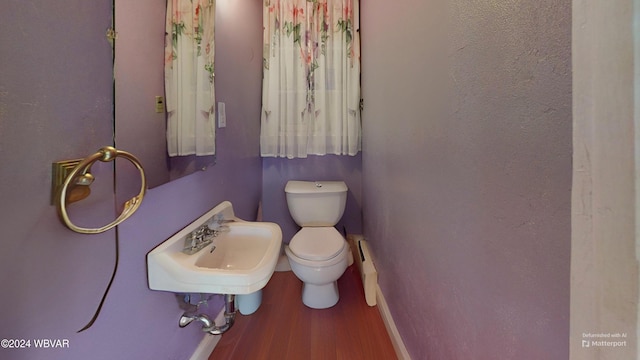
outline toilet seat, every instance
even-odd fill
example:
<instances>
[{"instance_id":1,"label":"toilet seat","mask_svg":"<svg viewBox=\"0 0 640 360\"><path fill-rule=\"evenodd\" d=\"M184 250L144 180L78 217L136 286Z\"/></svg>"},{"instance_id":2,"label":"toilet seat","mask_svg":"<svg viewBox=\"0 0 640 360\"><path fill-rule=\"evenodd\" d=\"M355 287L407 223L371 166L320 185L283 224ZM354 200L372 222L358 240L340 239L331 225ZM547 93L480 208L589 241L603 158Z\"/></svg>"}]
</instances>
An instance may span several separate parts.
<instances>
[{"instance_id":1,"label":"toilet seat","mask_svg":"<svg viewBox=\"0 0 640 360\"><path fill-rule=\"evenodd\" d=\"M313 261L323 261L331 259L340 254L344 250L345 241L341 234L333 227L303 227L292 239L289 244L289 248L293 254L302 259Z\"/></svg>"}]
</instances>

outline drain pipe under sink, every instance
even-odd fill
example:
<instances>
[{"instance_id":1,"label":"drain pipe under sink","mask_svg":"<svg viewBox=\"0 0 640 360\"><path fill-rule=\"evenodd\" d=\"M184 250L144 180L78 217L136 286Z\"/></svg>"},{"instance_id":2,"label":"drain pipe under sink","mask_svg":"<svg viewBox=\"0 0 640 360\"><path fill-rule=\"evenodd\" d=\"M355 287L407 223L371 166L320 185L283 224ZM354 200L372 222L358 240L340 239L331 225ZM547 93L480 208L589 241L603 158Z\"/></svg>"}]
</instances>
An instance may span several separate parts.
<instances>
[{"instance_id":1,"label":"drain pipe under sink","mask_svg":"<svg viewBox=\"0 0 640 360\"><path fill-rule=\"evenodd\" d=\"M202 331L207 332L213 335L221 335L231 328L234 322L236 313L235 300L235 295L231 294L225 294L225 310L224 315L226 324L218 326L205 314L196 314L193 312L185 312L179 320L179 327L183 328L195 321L202 323Z\"/></svg>"}]
</instances>

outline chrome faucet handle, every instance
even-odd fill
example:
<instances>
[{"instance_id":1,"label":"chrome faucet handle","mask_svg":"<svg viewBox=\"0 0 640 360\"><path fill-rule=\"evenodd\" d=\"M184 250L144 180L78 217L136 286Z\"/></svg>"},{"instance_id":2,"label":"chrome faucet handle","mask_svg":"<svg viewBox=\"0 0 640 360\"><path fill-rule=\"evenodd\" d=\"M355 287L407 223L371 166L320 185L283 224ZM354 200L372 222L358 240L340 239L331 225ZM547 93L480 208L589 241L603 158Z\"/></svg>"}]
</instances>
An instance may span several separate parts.
<instances>
[{"instance_id":1,"label":"chrome faucet handle","mask_svg":"<svg viewBox=\"0 0 640 360\"><path fill-rule=\"evenodd\" d=\"M190 255L196 253L207 245L212 242L212 238L214 234L214 231L210 229L207 225L203 225L188 234L185 238L183 249L183 252Z\"/></svg>"},{"instance_id":2,"label":"chrome faucet handle","mask_svg":"<svg viewBox=\"0 0 640 360\"><path fill-rule=\"evenodd\" d=\"M210 230L207 225L202 225L196 230L197 234L197 236L201 238L204 236L206 236L207 232L210 231Z\"/></svg>"},{"instance_id":3,"label":"chrome faucet handle","mask_svg":"<svg viewBox=\"0 0 640 360\"><path fill-rule=\"evenodd\" d=\"M214 241L214 238L225 232L229 232L230 228L227 224L236 220L234 219L224 219L223 214L217 214L210 219L208 223L203 224L188 234L185 238L183 249L183 252L189 255L193 254L201 250Z\"/></svg>"},{"instance_id":4,"label":"chrome faucet handle","mask_svg":"<svg viewBox=\"0 0 640 360\"><path fill-rule=\"evenodd\" d=\"M195 232L191 232L188 236L188 240L189 240L192 247L195 247L198 241L198 234L194 231Z\"/></svg>"}]
</instances>

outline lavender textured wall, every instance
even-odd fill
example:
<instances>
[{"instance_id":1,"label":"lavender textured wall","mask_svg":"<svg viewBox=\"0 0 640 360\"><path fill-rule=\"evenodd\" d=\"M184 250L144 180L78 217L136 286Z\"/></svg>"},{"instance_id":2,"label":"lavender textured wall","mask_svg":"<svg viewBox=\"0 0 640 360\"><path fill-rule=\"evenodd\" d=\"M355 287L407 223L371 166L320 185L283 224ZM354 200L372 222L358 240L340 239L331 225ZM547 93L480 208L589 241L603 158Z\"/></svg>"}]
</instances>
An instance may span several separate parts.
<instances>
[{"instance_id":1,"label":"lavender textured wall","mask_svg":"<svg viewBox=\"0 0 640 360\"><path fill-rule=\"evenodd\" d=\"M566 0L521 0L513 2L477 1L419 1L401 0L393 2L363 1L361 8L364 113L363 184L364 234L371 244L379 273L379 282L406 346L414 359L568 359L570 250L571 123L571 83L570 54L571 2Z\"/></svg>"},{"instance_id":2,"label":"lavender textured wall","mask_svg":"<svg viewBox=\"0 0 640 360\"><path fill-rule=\"evenodd\" d=\"M57 160L83 156L112 141L112 92L111 51L103 33L111 23L111 1L91 2L64 0L51 6L37 1L12 1L1 4L0 21L3 56L0 60L0 163L4 170L0 174L0 185L3 235L0 240L0 338L19 339L40 338L69 340L69 348L49 349L0 349L0 359L188 359L203 335L196 325L179 330L177 321L181 312L172 294L148 290L145 257L147 252L222 200L231 200L239 217L255 218L261 190L261 161L258 155L261 67L261 8L251 1L218 0L217 31L218 46L216 82L219 99L227 103L228 127L218 132L218 162L214 167L150 190L138 212L118 228L120 255L118 272L100 315L93 327L79 334L74 333L90 319L108 282L115 257L115 230L92 236L75 234L62 227L49 203L50 162ZM88 213L86 221L100 226L113 212L113 169L109 166L96 166L94 173L97 179L91 199L76 204ZM124 167L117 172L118 189L127 190L136 178ZM220 311L220 302L213 302L211 315ZM156 116L150 107L146 116ZM154 56L145 52L139 56Z\"/></svg>"},{"instance_id":3,"label":"lavender textured wall","mask_svg":"<svg viewBox=\"0 0 640 360\"><path fill-rule=\"evenodd\" d=\"M217 131L217 164L203 172L199 172L150 190L139 212L129 221L119 227L122 275L112 289L114 299L105 312L104 337L108 336L128 317L135 316L132 332L140 335L136 337L126 336L116 337L119 345L136 353L136 357L159 358L168 358L167 354L182 359L188 358L203 335L196 325L180 330L176 324L181 312L172 293L151 291L147 288L145 259L146 253L196 218L223 200L231 200L238 216L245 219L255 219L261 191L261 162L258 149L261 71L261 8L249 1L218 0L216 18L216 100L226 102L227 118L227 127ZM130 175L127 171L117 173L117 185L131 183ZM101 353L109 354L111 358L125 358L125 349L116 354L105 344ZM222 308L219 297L208 312L213 316ZM138 306L138 311L132 314L128 309L129 305ZM131 298L137 304L128 304ZM150 110L148 116L155 116Z\"/></svg>"},{"instance_id":4,"label":"lavender textured wall","mask_svg":"<svg viewBox=\"0 0 640 360\"><path fill-rule=\"evenodd\" d=\"M0 6L0 151L0 268L0 339L67 339L77 349L86 334L75 334L90 318L109 279L110 267L114 260L113 246L115 231L89 236L72 233L63 227L50 203L51 162L89 155L102 146L112 144L112 93L111 48L103 36L111 21L111 0L91 2L64 0L56 3L43 3L39 1L4 1ZM74 222L80 226L103 225L113 214L113 167L97 165L91 170L97 179L92 188L91 198L69 207ZM0 348L0 359L65 358L70 349L36 349L33 341L30 348Z\"/></svg>"},{"instance_id":5,"label":"lavender textured wall","mask_svg":"<svg viewBox=\"0 0 640 360\"><path fill-rule=\"evenodd\" d=\"M338 156L334 155L320 156L311 156L301 159L263 158L263 186L262 200L264 221L271 221L279 224L283 232L283 241L287 244L299 229L298 225L293 221L288 210L284 189L288 180L295 180L313 181L318 180L340 180L345 182L349 188L345 212L341 220L335 227L342 232L345 227L348 233L362 234L362 212L361 208L362 200L362 176L361 172L362 156L359 154L355 156Z\"/></svg>"}]
</instances>

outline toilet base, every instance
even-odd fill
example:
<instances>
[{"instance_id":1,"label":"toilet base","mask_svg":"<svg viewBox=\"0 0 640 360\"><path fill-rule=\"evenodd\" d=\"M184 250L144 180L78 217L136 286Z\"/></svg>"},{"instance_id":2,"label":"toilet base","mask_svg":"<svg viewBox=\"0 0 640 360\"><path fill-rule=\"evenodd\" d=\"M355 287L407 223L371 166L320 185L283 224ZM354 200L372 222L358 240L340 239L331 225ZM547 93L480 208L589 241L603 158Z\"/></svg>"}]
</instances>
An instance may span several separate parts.
<instances>
[{"instance_id":1,"label":"toilet base","mask_svg":"<svg viewBox=\"0 0 640 360\"><path fill-rule=\"evenodd\" d=\"M337 281L322 285L319 285L307 283L303 283L302 296L302 300L305 305L311 308L318 309L325 309L333 306L339 301L339 294Z\"/></svg>"}]
</instances>

